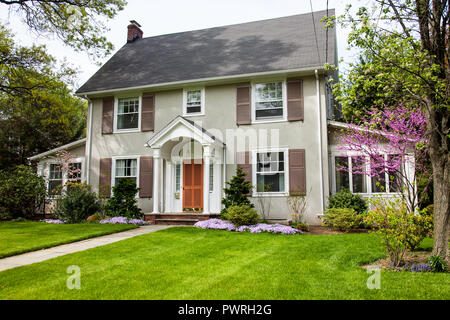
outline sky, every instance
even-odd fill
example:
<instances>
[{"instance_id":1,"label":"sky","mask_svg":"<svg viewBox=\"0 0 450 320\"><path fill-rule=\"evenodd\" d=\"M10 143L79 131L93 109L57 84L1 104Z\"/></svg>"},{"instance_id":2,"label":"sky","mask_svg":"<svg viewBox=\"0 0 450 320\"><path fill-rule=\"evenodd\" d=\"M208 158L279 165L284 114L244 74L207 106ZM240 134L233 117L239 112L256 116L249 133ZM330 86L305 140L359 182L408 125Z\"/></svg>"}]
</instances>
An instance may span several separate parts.
<instances>
[{"instance_id":1,"label":"sky","mask_svg":"<svg viewBox=\"0 0 450 320\"><path fill-rule=\"evenodd\" d=\"M119 50L126 42L127 32L127 26L130 20L135 20L141 24L145 37L194 30L280 17L311 12L311 2L313 11L326 10L327 0L199 0L128 0L128 5L114 19L107 21L106 25L110 30L104 35L115 45L115 51ZM13 13L9 13L5 5L0 5L0 22L12 30L15 35L14 39L18 44L28 46L34 44L46 44L49 53L59 60L67 59L78 71L76 85L76 89L89 79L100 67L84 52L76 52L71 48L66 46L59 40L51 37L37 36ZM338 58L344 57L344 62L352 61L354 53L347 51L347 36L349 31L338 26L337 34ZM348 2L353 5L364 4L364 1L336 0L328 0L328 7L336 9L336 15L342 15ZM111 56L101 60L100 64L106 62ZM346 63L340 65L341 70Z\"/></svg>"}]
</instances>

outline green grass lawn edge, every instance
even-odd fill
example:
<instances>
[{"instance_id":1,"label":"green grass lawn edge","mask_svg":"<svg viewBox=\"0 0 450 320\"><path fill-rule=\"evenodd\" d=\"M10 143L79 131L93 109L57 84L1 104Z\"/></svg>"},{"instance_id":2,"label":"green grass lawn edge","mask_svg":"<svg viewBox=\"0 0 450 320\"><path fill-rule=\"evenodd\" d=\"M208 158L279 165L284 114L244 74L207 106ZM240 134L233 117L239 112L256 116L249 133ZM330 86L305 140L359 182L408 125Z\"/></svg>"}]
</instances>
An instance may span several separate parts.
<instances>
[{"instance_id":1,"label":"green grass lawn edge","mask_svg":"<svg viewBox=\"0 0 450 320\"><path fill-rule=\"evenodd\" d=\"M80 235L79 237L72 239L66 239L49 243L37 245L32 247L21 249L16 250L6 253L0 253L0 259L16 256L22 254L36 251L50 248L58 246L94 238L98 237L112 234L126 231L138 228L140 227L135 225L116 224L115 226L121 226L117 230L113 229L109 230L100 230L97 232L85 235Z\"/></svg>"}]
</instances>

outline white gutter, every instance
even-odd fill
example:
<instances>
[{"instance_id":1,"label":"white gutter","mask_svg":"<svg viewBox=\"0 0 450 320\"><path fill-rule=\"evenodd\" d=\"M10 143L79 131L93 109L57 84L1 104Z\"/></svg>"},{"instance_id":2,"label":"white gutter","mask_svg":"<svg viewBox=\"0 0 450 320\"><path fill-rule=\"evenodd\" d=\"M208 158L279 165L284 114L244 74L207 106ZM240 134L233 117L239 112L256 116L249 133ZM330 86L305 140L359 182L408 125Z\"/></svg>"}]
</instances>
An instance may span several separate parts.
<instances>
[{"instance_id":1,"label":"white gutter","mask_svg":"<svg viewBox=\"0 0 450 320\"><path fill-rule=\"evenodd\" d=\"M92 140L92 129L93 123L92 125L93 111L93 104L92 100L89 99L87 95L84 97L88 100L89 104L88 127L87 141L86 152L86 156L85 154L86 160L86 183L90 185L90 174L91 160Z\"/></svg>"},{"instance_id":2,"label":"white gutter","mask_svg":"<svg viewBox=\"0 0 450 320\"><path fill-rule=\"evenodd\" d=\"M215 77L203 78L187 80L145 85L124 88L120 88L104 90L85 92L81 92L77 94L77 96L98 95L121 92L124 91L129 91L147 89L153 89L163 87L174 87L179 86L196 84L214 81L224 81L228 80L235 81L241 79L246 80L250 77L271 76L279 74L295 73L304 72L311 72L319 70L324 70L324 66L315 66L317 67L312 67L292 69L281 70L261 72L227 76Z\"/></svg>"},{"instance_id":3,"label":"white gutter","mask_svg":"<svg viewBox=\"0 0 450 320\"><path fill-rule=\"evenodd\" d=\"M319 136L319 155L320 173L319 171L320 179L320 188L321 208L321 213L325 212L324 211L324 203L323 180L323 150L322 139L322 116L321 109L322 109L320 93L320 80L317 68L315 71L316 81L317 102L318 108L318 120L319 132L318 130Z\"/></svg>"}]
</instances>

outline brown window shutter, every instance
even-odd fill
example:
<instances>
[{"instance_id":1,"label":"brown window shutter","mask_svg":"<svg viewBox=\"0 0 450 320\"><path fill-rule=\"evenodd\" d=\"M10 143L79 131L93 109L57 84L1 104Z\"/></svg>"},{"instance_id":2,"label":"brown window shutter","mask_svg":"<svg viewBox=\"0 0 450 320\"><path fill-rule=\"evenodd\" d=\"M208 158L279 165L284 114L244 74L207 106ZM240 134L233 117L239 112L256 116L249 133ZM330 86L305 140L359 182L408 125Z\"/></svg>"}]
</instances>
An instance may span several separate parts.
<instances>
[{"instance_id":1,"label":"brown window shutter","mask_svg":"<svg viewBox=\"0 0 450 320\"><path fill-rule=\"evenodd\" d=\"M245 180L251 183L252 183L252 169L251 156L249 151L245 151L247 152L237 152L236 155L236 160L237 166L242 168L243 172L246 173L246 178ZM251 194L251 193L252 192L248 193Z\"/></svg>"},{"instance_id":2,"label":"brown window shutter","mask_svg":"<svg viewBox=\"0 0 450 320\"><path fill-rule=\"evenodd\" d=\"M304 121L304 115L303 92L303 84L302 80L287 80L287 103L288 121Z\"/></svg>"},{"instance_id":3,"label":"brown window shutter","mask_svg":"<svg viewBox=\"0 0 450 320\"><path fill-rule=\"evenodd\" d=\"M100 160L100 165L99 186L99 196L102 198L109 198L111 195L111 176L112 162L112 158L103 158L101 159Z\"/></svg>"},{"instance_id":4,"label":"brown window shutter","mask_svg":"<svg viewBox=\"0 0 450 320\"><path fill-rule=\"evenodd\" d=\"M112 134L113 132L114 116L114 97L108 97L103 99L102 122L102 134Z\"/></svg>"},{"instance_id":5,"label":"brown window shutter","mask_svg":"<svg viewBox=\"0 0 450 320\"><path fill-rule=\"evenodd\" d=\"M240 125L251 124L251 88L250 84L243 85L237 86L237 109L236 114L237 124Z\"/></svg>"},{"instance_id":6,"label":"brown window shutter","mask_svg":"<svg viewBox=\"0 0 450 320\"><path fill-rule=\"evenodd\" d=\"M140 161L139 184L139 198L152 198L153 194L153 156L146 156L144 157L140 157Z\"/></svg>"},{"instance_id":7,"label":"brown window shutter","mask_svg":"<svg viewBox=\"0 0 450 320\"><path fill-rule=\"evenodd\" d=\"M143 94L142 99L141 125L141 130L145 132L146 131L154 131L155 103L155 99L153 94Z\"/></svg>"},{"instance_id":8,"label":"brown window shutter","mask_svg":"<svg viewBox=\"0 0 450 320\"><path fill-rule=\"evenodd\" d=\"M306 179L305 156L305 149L289 149L289 189L290 195L306 195Z\"/></svg>"}]
</instances>

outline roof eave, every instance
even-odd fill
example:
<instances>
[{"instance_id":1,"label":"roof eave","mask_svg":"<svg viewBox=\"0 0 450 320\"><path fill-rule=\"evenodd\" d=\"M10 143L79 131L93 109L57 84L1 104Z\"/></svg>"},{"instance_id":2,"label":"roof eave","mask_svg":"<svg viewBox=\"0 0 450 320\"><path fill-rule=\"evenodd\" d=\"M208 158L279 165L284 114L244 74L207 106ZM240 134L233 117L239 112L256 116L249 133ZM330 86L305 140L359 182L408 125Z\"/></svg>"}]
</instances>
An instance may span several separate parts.
<instances>
[{"instance_id":1,"label":"roof eave","mask_svg":"<svg viewBox=\"0 0 450 320\"><path fill-rule=\"evenodd\" d=\"M86 97L92 95L100 95L113 93L117 92L138 90L171 89L188 85L200 84L201 83L205 84L209 82L217 84L221 82L240 81L248 80L250 78L277 75L284 75L288 76L297 73L304 73L313 72L317 70L322 72L326 70L324 64L319 66L309 67L292 69L269 71L254 73L242 74L226 76L202 78L196 79L178 81L145 85L132 87L118 88L105 90L91 91L77 91L75 94L80 97Z\"/></svg>"},{"instance_id":2,"label":"roof eave","mask_svg":"<svg viewBox=\"0 0 450 320\"><path fill-rule=\"evenodd\" d=\"M76 147L80 146L86 143L86 138L84 138L70 143L53 149L37 155L28 158L29 161L35 161L44 158L48 156L56 153L59 151Z\"/></svg>"}]
</instances>

